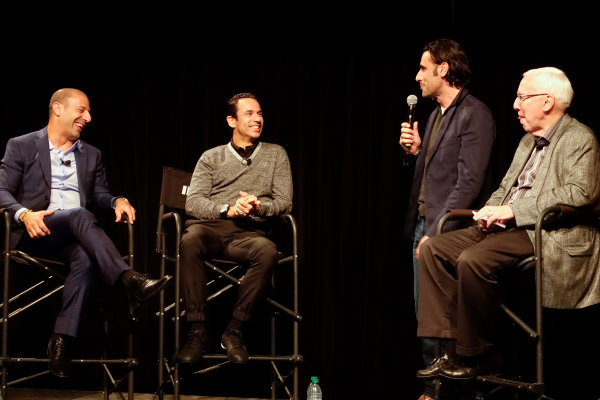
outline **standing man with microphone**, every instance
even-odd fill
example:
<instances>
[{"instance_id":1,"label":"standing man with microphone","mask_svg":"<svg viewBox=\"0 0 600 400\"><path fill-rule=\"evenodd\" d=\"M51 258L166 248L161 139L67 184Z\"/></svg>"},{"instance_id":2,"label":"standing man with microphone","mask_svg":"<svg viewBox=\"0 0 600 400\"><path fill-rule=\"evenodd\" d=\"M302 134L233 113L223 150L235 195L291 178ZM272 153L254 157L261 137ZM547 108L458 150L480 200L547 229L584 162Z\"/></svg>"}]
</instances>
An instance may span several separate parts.
<instances>
[{"instance_id":1,"label":"standing man with microphone","mask_svg":"<svg viewBox=\"0 0 600 400\"><path fill-rule=\"evenodd\" d=\"M448 210L454 208L479 208L489 196L493 188L492 175L488 168L495 139L495 123L490 109L466 90L471 73L466 54L459 43L449 39L440 39L429 43L424 47L416 80L420 86L423 97L436 100L437 106L430 115L422 136L419 130L419 121L412 121L416 102L412 95L407 99L411 123L403 122L399 143L405 153L404 165L414 165L414 175L403 237L413 242L413 264L415 311L418 297L418 261L420 244L435 234L439 219ZM429 365L436 355L437 344L434 339L422 339L421 343L424 365ZM418 400L435 400L434 376L417 376L425 382L424 393ZM455 230L462 227L458 221L448 221L445 231Z\"/></svg>"}]
</instances>

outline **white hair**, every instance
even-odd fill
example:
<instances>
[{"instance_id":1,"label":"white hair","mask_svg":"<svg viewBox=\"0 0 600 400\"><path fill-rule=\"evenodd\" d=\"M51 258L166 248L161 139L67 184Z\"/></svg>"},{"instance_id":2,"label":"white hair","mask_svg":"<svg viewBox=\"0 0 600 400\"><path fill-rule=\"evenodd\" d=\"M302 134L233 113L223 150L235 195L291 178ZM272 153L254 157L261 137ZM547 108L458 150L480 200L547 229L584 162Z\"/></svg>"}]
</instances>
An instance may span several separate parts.
<instances>
[{"instance_id":1,"label":"white hair","mask_svg":"<svg viewBox=\"0 0 600 400\"><path fill-rule=\"evenodd\" d=\"M547 93L554 96L560 109L565 110L570 106L574 93L569 79L563 71L554 67L543 67L541 68L533 69L526 71L523 75L523 77L528 76L535 80L535 85L538 91Z\"/></svg>"}]
</instances>

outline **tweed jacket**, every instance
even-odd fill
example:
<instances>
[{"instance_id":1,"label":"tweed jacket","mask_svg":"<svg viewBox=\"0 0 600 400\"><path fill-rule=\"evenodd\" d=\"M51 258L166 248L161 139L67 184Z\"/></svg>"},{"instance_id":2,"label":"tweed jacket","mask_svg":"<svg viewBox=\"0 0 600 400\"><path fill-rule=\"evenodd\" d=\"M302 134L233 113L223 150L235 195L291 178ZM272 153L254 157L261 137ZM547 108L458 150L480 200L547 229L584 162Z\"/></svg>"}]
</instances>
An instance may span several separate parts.
<instances>
[{"instance_id":1,"label":"tweed jacket","mask_svg":"<svg viewBox=\"0 0 600 400\"><path fill-rule=\"evenodd\" d=\"M577 207L593 205L600 199L600 182L598 176L600 169L600 152L597 140L591 129L566 114L558 123L557 128L546 151L528 196L514 201L513 210L517 227L526 229L530 238L534 244L534 227L538 214L549 206L565 204ZM598 230L590 226L576 225L578 226L559 227L543 232L542 250L543 256L543 306L551 308L580 308L589 306L600 302L600 271L599 267L600 239ZM527 133L521 140L511 164L499 187L491 196L486 205L504 205L511 188L515 184L535 145L535 137Z\"/></svg>"}]
</instances>

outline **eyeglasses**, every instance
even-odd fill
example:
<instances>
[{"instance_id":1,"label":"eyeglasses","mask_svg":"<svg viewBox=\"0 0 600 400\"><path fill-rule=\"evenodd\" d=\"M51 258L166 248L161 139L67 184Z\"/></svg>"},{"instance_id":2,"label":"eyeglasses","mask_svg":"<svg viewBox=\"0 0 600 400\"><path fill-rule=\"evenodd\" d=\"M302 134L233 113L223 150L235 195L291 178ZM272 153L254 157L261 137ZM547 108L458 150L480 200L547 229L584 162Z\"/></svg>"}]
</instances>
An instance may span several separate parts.
<instances>
[{"instance_id":1,"label":"eyeglasses","mask_svg":"<svg viewBox=\"0 0 600 400\"><path fill-rule=\"evenodd\" d=\"M519 102L520 103L524 102L527 99L537 96L547 95L547 93L541 93L539 94L521 94L516 96L516 98Z\"/></svg>"}]
</instances>

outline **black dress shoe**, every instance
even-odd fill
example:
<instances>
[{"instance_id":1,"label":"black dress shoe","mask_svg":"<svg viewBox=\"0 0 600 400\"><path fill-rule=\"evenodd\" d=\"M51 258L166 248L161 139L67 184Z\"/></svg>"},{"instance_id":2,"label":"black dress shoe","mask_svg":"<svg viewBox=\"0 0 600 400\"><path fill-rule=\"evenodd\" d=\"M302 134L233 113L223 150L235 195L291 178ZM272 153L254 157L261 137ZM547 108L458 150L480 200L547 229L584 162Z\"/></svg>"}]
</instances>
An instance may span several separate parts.
<instances>
[{"instance_id":1,"label":"black dress shoe","mask_svg":"<svg viewBox=\"0 0 600 400\"><path fill-rule=\"evenodd\" d=\"M230 329L222 335L221 343L221 347L227 350L228 359L234 363L246 363L249 358L248 353L246 349L242 340L242 334L240 330L234 329Z\"/></svg>"},{"instance_id":2,"label":"black dress shoe","mask_svg":"<svg viewBox=\"0 0 600 400\"><path fill-rule=\"evenodd\" d=\"M452 361L447 353L445 353L440 356L436 357L426 368L417 371L417 378L433 378L439 375L440 369Z\"/></svg>"},{"instance_id":3,"label":"black dress shoe","mask_svg":"<svg viewBox=\"0 0 600 400\"><path fill-rule=\"evenodd\" d=\"M141 302L145 301L159 293L165 286L172 277L171 275L166 275L159 279L150 279L147 275L141 274L137 272L133 272L132 276L128 279L127 284L129 292L137 301Z\"/></svg>"},{"instance_id":4,"label":"black dress shoe","mask_svg":"<svg viewBox=\"0 0 600 400\"><path fill-rule=\"evenodd\" d=\"M195 330L191 330L188 335L186 342L183 348L179 353L177 358L179 362L192 364L197 362L201 357L204 352L206 347L207 339L206 331L203 329L199 329Z\"/></svg>"},{"instance_id":5,"label":"black dress shoe","mask_svg":"<svg viewBox=\"0 0 600 400\"><path fill-rule=\"evenodd\" d=\"M488 355L473 357L465 357L458 361L449 363L442 367L439 372L442 376L452 379L470 379L484 375L495 375L501 372L502 366L502 362L500 354L491 354L493 355Z\"/></svg>"},{"instance_id":6,"label":"black dress shoe","mask_svg":"<svg viewBox=\"0 0 600 400\"><path fill-rule=\"evenodd\" d=\"M55 375L62 378L65 378L69 376L71 372L72 361L68 352L67 345L67 339L65 336L58 334L54 334L50 339L48 345L47 352L49 359L49 370Z\"/></svg>"}]
</instances>

